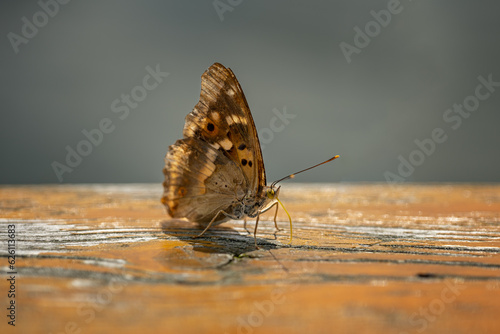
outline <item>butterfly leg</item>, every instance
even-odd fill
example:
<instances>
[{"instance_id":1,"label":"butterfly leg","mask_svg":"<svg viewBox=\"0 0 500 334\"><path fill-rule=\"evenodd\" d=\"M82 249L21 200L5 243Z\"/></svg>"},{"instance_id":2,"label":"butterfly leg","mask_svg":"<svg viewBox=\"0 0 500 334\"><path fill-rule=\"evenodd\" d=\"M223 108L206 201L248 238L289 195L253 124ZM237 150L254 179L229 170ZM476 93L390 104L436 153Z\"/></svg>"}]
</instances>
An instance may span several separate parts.
<instances>
[{"instance_id":1,"label":"butterfly leg","mask_svg":"<svg viewBox=\"0 0 500 334\"><path fill-rule=\"evenodd\" d=\"M256 238L256 234L260 216L261 211L258 211L256 218L256 220L254 232L254 239L256 248L259 249L259 248L257 245ZM278 202L276 202L270 207L266 211L272 208L272 206L276 206L276 209L274 217L274 221L275 227L277 230L277 231L281 231L283 229L279 229L277 225L277 214L279 206L278 207ZM246 219L245 221L245 229L246 227Z\"/></svg>"},{"instance_id":2,"label":"butterfly leg","mask_svg":"<svg viewBox=\"0 0 500 334\"><path fill-rule=\"evenodd\" d=\"M244 228L250 235L250 232L247 228L247 218L245 215L244 220Z\"/></svg>"},{"instance_id":3,"label":"butterfly leg","mask_svg":"<svg viewBox=\"0 0 500 334\"><path fill-rule=\"evenodd\" d=\"M228 217L232 219L237 219L239 218L233 215L229 214L222 210L220 210L214 217L207 226L199 235L195 236L195 238L201 237L212 225L217 218L221 213Z\"/></svg>"}]
</instances>

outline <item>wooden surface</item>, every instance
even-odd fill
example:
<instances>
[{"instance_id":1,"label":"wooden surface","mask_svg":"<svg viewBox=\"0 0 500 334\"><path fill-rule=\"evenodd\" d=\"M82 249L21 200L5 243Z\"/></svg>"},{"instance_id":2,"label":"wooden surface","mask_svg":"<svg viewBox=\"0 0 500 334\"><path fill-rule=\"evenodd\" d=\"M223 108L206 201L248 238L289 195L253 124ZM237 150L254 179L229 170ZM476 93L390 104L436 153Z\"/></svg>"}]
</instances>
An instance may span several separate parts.
<instances>
[{"instance_id":1,"label":"wooden surface","mask_svg":"<svg viewBox=\"0 0 500 334\"><path fill-rule=\"evenodd\" d=\"M244 230L242 221L231 221L210 230L202 239L192 239L200 231L196 225L180 220L169 220L160 201L161 185L0 186L0 260L1 332L40 333L396 333L500 333L500 185L344 185L310 185L286 183L281 190L281 198L294 219L294 237L292 245L287 245L289 229L285 214L280 209L279 224L283 230L275 234L271 212L259 224L258 243L262 249L254 250L253 237ZM16 224L16 327L7 325L8 287L7 228L8 224Z\"/></svg>"}]
</instances>

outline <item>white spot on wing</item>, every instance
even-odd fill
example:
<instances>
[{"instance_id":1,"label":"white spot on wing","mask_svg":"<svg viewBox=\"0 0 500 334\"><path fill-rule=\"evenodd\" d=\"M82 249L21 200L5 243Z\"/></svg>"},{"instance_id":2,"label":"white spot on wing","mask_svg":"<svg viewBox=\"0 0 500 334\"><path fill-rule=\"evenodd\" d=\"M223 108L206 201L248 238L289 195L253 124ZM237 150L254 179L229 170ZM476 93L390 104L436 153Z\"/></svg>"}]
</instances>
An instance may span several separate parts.
<instances>
[{"instance_id":1,"label":"white spot on wing","mask_svg":"<svg viewBox=\"0 0 500 334\"><path fill-rule=\"evenodd\" d=\"M235 118L232 117L228 115L227 117L226 115L226 121L228 124L229 125L236 123L247 125L247 121L246 119L241 117L235 116Z\"/></svg>"},{"instance_id":2,"label":"white spot on wing","mask_svg":"<svg viewBox=\"0 0 500 334\"><path fill-rule=\"evenodd\" d=\"M220 121L220 117L219 112L215 111L213 113L212 111L210 115L211 117L214 121L218 122Z\"/></svg>"},{"instance_id":3,"label":"white spot on wing","mask_svg":"<svg viewBox=\"0 0 500 334\"><path fill-rule=\"evenodd\" d=\"M227 138L225 138L225 139L218 142L218 144L220 144L224 149L225 150L229 150L231 149L233 145L231 141Z\"/></svg>"}]
</instances>

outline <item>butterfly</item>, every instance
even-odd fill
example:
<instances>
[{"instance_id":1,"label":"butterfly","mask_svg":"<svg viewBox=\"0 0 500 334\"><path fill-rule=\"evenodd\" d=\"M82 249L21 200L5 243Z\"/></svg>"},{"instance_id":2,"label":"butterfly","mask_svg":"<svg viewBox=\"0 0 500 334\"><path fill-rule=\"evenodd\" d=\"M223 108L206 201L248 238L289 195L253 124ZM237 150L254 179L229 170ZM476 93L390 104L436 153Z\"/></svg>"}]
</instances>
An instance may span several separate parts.
<instances>
[{"instance_id":1,"label":"butterfly","mask_svg":"<svg viewBox=\"0 0 500 334\"><path fill-rule=\"evenodd\" d=\"M246 99L241 87L233 72L219 63L215 63L202 74L200 100L186 117L182 137L169 147L165 159L162 203L166 206L168 214L173 218L185 218L205 228L198 236L202 236L211 226L217 225L231 219L236 220L244 218L246 227L246 217L255 218L254 241L257 249L256 233L260 215L275 206L274 224L279 231L276 220L279 202L287 214L290 222L290 244L292 240L292 219L278 197L281 187L276 184L303 171L286 176L268 186L258 134ZM304 170L310 169L339 157L335 156L327 161Z\"/></svg>"}]
</instances>

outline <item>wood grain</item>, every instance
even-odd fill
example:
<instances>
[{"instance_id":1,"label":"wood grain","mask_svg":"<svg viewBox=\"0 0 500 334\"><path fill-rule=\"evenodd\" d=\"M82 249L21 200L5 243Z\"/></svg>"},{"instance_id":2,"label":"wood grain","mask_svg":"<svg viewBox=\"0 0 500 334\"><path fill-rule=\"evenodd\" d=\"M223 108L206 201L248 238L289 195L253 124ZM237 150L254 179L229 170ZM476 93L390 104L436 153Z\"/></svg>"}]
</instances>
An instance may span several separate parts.
<instances>
[{"instance_id":1,"label":"wood grain","mask_svg":"<svg viewBox=\"0 0 500 334\"><path fill-rule=\"evenodd\" d=\"M159 200L162 192L160 184L29 186L0 186L0 269L2 273L0 300L3 311L8 305L7 225L16 224L16 331L26 333L132 333L141 332L193 333L500 333L500 185L462 185L308 184L286 183L281 192L281 198L294 219L294 236L292 245L287 245L289 233L287 218L282 210L278 216L282 231L276 232L269 213L259 225L258 242L261 249L255 251L252 235L243 229L243 221L232 221L211 229L203 238L193 239L200 231L197 225L178 219L170 220ZM14 330L7 323L4 310L0 329Z\"/></svg>"}]
</instances>

